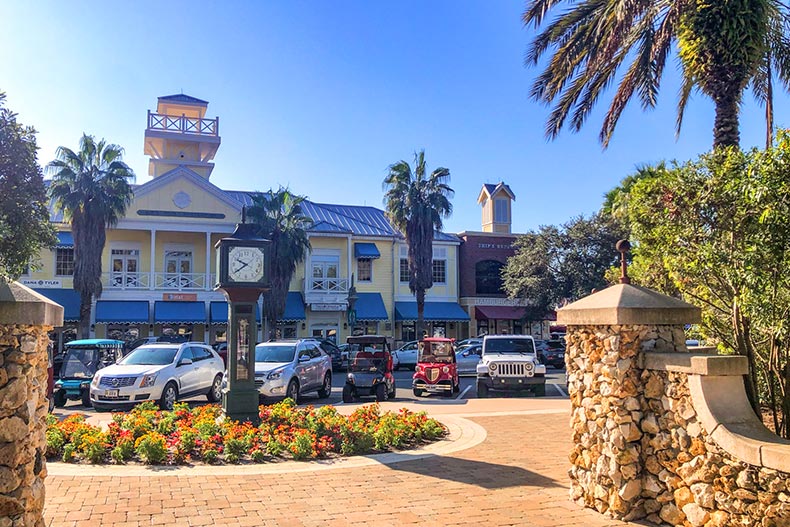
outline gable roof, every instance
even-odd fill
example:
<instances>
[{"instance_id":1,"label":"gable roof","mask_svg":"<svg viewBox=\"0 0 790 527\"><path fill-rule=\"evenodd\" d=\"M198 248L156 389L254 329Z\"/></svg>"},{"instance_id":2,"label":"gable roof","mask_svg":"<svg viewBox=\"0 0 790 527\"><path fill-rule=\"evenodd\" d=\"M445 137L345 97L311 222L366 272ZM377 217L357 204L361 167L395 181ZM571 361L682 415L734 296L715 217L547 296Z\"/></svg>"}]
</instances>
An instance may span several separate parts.
<instances>
[{"instance_id":1,"label":"gable roof","mask_svg":"<svg viewBox=\"0 0 790 527\"><path fill-rule=\"evenodd\" d=\"M208 102L188 95L181 93L183 94L177 94L165 96L158 97L158 101L163 101L183 103L201 105L208 105Z\"/></svg>"},{"instance_id":2,"label":"gable roof","mask_svg":"<svg viewBox=\"0 0 790 527\"><path fill-rule=\"evenodd\" d=\"M184 166L179 166L139 186L135 187L134 192L134 200L156 190L168 184L175 179L182 177L188 179L192 183L201 188L227 205L241 212L242 207L238 200L232 196L192 170Z\"/></svg>"},{"instance_id":3,"label":"gable roof","mask_svg":"<svg viewBox=\"0 0 790 527\"><path fill-rule=\"evenodd\" d=\"M484 184L478 197L478 203L481 203L484 197L491 197L501 190L505 192L512 200L516 200L515 195L508 185L503 182L496 184Z\"/></svg>"}]
</instances>

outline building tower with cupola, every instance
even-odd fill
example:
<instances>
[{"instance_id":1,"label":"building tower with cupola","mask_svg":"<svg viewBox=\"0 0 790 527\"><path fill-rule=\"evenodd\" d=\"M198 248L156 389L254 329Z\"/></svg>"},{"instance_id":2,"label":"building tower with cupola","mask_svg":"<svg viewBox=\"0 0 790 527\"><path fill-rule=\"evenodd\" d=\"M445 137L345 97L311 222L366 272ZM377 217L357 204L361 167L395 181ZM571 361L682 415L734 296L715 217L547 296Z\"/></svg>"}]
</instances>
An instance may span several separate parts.
<instances>
[{"instance_id":1,"label":"building tower with cupola","mask_svg":"<svg viewBox=\"0 0 790 527\"><path fill-rule=\"evenodd\" d=\"M484 184L478 197L478 202L482 207L482 232L503 233L511 233L512 213L512 203L515 199L515 195L508 185L503 182L496 184Z\"/></svg>"},{"instance_id":2,"label":"building tower with cupola","mask_svg":"<svg viewBox=\"0 0 790 527\"><path fill-rule=\"evenodd\" d=\"M150 157L148 173L155 178L183 165L208 180L214 167L212 161L220 145L219 126L219 118L206 118L208 102L183 94L159 97L156 112L148 112L144 151Z\"/></svg>"}]
</instances>

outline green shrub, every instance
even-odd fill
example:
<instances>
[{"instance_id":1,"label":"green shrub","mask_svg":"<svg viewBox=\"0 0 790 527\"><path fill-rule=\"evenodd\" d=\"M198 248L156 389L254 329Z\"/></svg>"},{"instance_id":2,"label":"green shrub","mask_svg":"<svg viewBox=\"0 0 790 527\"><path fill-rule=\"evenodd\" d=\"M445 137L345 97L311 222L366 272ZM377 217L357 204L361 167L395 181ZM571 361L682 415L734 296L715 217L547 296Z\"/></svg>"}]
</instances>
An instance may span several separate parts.
<instances>
[{"instance_id":1,"label":"green shrub","mask_svg":"<svg viewBox=\"0 0 790 527\"><path fill-rule=\"evenodd\" d=\"M72 443L65 445L63 452L62 461L66 463L70 463L76 461L76 454L75 456L76 448Z\"/></svg>"},{"instance_id":2,"label":"green shrub","mask_svg":"<svg viewBox=\"0 0 790 527\"><path fill-rule=\"evenodd\" d=\"M300 430L294 434L293 441L289 444L288 448L295 460L299 460L308 459L316 457L316 452L314 448L315 440L315 435L308 430Z\"/></svg>"},{"instance_id":3,"label":"green shrub","mask_svg":"<svg viewBox=\"0 0 790 527\"><path fill-rule=\"evenodd\" d=\"M232 438L226 440L224 447L225 458L228 462L236 464L246 452L248 448L247 443L241 439Z\"/></svg>"},{"instance_id":4,"label":"green shrub","mask_svg":"<svg viewBox=\"0 0 790 527\"><path fill-rule=\"evenodd\" d=\"M165 438L160 434L156 432L149 432L135 441L135 450L141 461L147 464L161 464L167 457L167 451Z\"/></svg>"},{"instance_id":5,"label":"green shrub","mask_svg":"<svg viewBox=\"0 0 790 527\"><path fill-rule=\"evenodd\" d=\"M211 448L206 450L202 454L202 458L204 462L210 464L214 463L217 459L220 453L215 449Z\"/></svg>"},{"instance_id":6,"label":"green shrub","mask_svg":"<svg viewBox=\"0 0 790 527\"><path fill-rule=\"evenodd\" d=\"M57 428L48 428L46 432L46 457L56 457L61 455L66 441L65 436L61 430Z\"/></svg>"}]
</instances>

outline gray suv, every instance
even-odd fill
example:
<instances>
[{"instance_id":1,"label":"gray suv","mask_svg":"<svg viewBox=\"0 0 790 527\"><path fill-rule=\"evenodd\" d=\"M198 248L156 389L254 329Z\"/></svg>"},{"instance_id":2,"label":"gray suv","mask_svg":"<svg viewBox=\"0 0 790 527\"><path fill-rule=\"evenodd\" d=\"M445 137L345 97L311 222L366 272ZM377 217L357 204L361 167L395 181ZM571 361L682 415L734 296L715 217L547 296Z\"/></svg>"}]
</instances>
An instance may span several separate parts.
<instances>
[{"instance_id":1,"label":"gray suv","mask_svg":"<svg viewBox=\"0 0 790 527\"><path fill-rule=\"evenodd\" d=\"M296 340L267 342L256 345L255 352L255 384L261 397L289 397L298 403L301 395L313 391L317 392L319 398L327 398L331 395L332 381L332 359L315 340Z\"/></svg>"}]
</instances>

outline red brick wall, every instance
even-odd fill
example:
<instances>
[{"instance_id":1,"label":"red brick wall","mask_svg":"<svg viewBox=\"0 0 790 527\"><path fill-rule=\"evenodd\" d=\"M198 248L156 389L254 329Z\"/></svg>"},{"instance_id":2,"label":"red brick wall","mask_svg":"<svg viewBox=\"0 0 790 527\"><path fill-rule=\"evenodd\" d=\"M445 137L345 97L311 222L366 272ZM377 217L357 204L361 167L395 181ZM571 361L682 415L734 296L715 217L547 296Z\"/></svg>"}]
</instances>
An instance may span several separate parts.
<instances>
[{"instance_id":1,"label":"red brick wall","mask_svg":"<svg viewBox=\"0 0 790 527\"><path fill-rule=\"evenodd\" d=\"M516 239L516 235L510 236L478 234L461 234L463 242L459 249L459 271L460 297L469 297L476 296L475 267L477 262L488 260L494 260L505 264L508 257L512 256L516 251L510 247ZM490 297L495 295L486 294L481 296Z\"/></svg>"}]
</instances>

